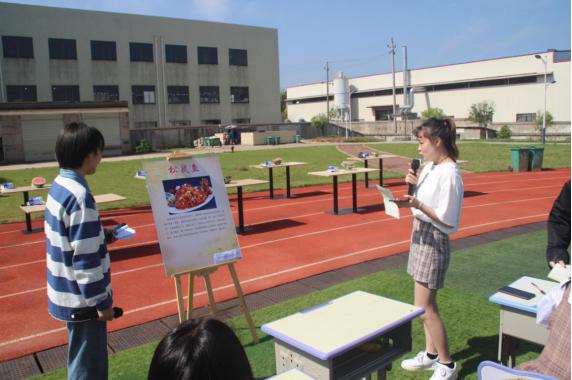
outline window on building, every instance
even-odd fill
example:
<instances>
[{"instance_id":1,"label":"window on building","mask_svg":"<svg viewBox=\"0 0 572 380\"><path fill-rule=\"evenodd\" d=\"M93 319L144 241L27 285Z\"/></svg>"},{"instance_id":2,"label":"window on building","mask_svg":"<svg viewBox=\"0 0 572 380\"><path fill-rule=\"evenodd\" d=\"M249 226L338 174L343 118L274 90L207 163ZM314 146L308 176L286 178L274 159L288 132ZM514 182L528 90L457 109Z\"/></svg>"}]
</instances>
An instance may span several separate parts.
<instances>
[{"instance_id":1,"label":"window on building","mask_svg":"<svg viewBox=\"0 0 572 380\"><path fill-rule=\"evenodd\" d=\"M143 121L139 122L134 122L134 127L137 129L144 129L157 128L157 122L155 121Z\"/></svg>"},{"instance_id":2,"label":"window on building","mask_svg":"<svg viewBox=\"0 0 572 380\"><path fill-rule=\"evenodd\" d=\"M232 119L232 123L235 124L249 124L250 122L250 118L238 118L236 119Z\"/></svg>"},{"instance_id":3,"label":"window on building","mask_svg":"<svg viewBox=\"0 0 572 380\"><path fill-rule=\"evenodd\" d=\"M155 104L155 86L132 86L132 104Z\"/></svg>"},{"instance_id":4,"label":"window on building","mask_svg":"<svg viewBox=\"0 0 572 380\"><path fill-rule=\"evenodd\" d=\"M153 62L153 45L150 43L138 43L130 42L130 62Z\"/></svg>"},{"instance_id":5,"label":"window on building","mask_svg":"<svg viewBox=\"0 0 572 380\"><path fill-rule=\"evenodd\" d=\"M7 99L8 102L37 102L36 86L30 85L6 85Z\"/></svg>"},{"instance_id":6,"label":"window on building","mask_svg":"<svg viewBox=\"0 0 572 380\"><path fill-rule=\"evenodd\" d=\"M91 50L92 60L117 61L116 48L116 41L91 41Z\"/></svg>"},{"instance_id":7,"label":"window on building","mask_svg":"<svg viewBox=\"0 0 572 380\"><path fill-rule=\"evenodd\" d=\"M119 91L118 86L114 85L99 85L93 86L94 96L94 100L103 102L114 101L119 101Z\"/></svg>"},{"instance_id":8,"label":"window on building","mask_svg":"<svg viewBox=\"0 0 572 380\"><path fill-rule=\"evenodd\" d=\"M167 86L168 100L168 104L189 104L189 90L188 86Z\"/></svg>"},{"instance_id":9,"label":"window on building","mask_svg":"<svg viewBox=\"0 0 572 380\"><path fill-rule=\"evenodd\" d=\"M208 64L217 65L218 63L218 55L217 48L213 47L200 47L200 45L197 49L198 55L198 64Z\"/></svg>"},{"instance_id":10,"label":"window on building","mask_svg":"<svg viewBox=\"0 0 572 380\"><path fill-rule=\"evenodd\" d=\"M230 88L231 94L231 103L249 103L249 87L232 87Z\"/></svg>"},{"instance_id":11,"label":"window on building","mask_svg":"<svg viewBox=\"0 0 572 380\"><path fill-rule=\"evenodd\" d=\"M187 47L184 45L165 45L165 56L166 62L177 63L187 63Z\"/></svg>"},{"instance_id":12,"label":"window on building","mask_svg":"<svg viewBox=\"0 0 572 380\"><path fill-rule=\"evenodd\" d=\"M4 58L34 58L33 47L33 41L31 37L6 36L2 36L3 54Z\"/></svg>"},{"instance_id":13,"label":"window on building","mask_svg":"<svg viewBox=\"0 0 572 380\"><path fill-rule=\"evenodd\" d=\"M52 86L52 101L69 101L78 102L80 101L79 86L77 85L59 85L55 86Z\"/></svg>"},{"instance_id":14,"label":"window on building","mask_svg":"<svg viewBox=\"0 0 572 380\"><path fill-rule=\"evenodd\" d=\"M392 120L393 108L392 104L391 106L385 106L373 107L374 116L376 121L385 120Z\"/></svg>"},{"instance_id":15,"label":"window on building","mask_svg":"<svg viewBox=\"0 0 572 380\"><path fill-rule=\"evenodd\" d=\"M248 65L247 54L247 50L239 49L229 49L229 65L247 66Z\"/></svg>"},{"instance_id":16,"label":"window on building","mask_svg":"<svg viewBox=\"0 0 572 380\"><path fill-rule=\"evenodd\" d=\"M567 51L554 51L553 62L557 62L570 61L571 59L571 51L569 50L565 50Z\"/></svg>"},{"instance_id":17,"label":"window on building","mask_svg":"<svg viewBox=\"0 0 572 380\"><path fill-rule=\"evenodd\" d=\"M49 55L50 59L63 59L76 60L77 58L76 40L72 39L68 39L48 38L49 48Z\"/></svg>"},{"instance_id":18,"label":"window on building","mask_svg":"<svg viewBox=\"0 0 572 380\"><path fill-rule=\"evenodd\" d=\"M221 120L219 119L204 119L206 120L202 120L202 123L206 125L219 125L221 124Z\"/></svg>"},{"instance_id":19,"label":"window on building","mask_svg":"<svg viewBox=\"0 0 572 380\"><path fill-rule=\"evenodd\" d=\"M536 120L536 113L517 113L516 116L516 122L519 123L534 123Z\"/></svg>"},{"instance_id":20,"label":"window on building","mask_svg":"<svg viewBox=\"0 0 572 380\"><path fill-rule=\"evenodd\" d=\"M510 78L508 80L509 85L520 84L533 83L537 83L537 78L536 74L531 76L524 76L520 77Z\"/></svg>"},{"instance_id":21,"label":"window on building","mask_svg":"<svg viewBox=\"0 0 572 380\"><path fill-rule=\"evenodd\" d=\"M216 103L220 103L219 94L219 87L217 86L200 86L199 91L200 89L200 103L203 104Z\"/></svg>"}]
</instances>

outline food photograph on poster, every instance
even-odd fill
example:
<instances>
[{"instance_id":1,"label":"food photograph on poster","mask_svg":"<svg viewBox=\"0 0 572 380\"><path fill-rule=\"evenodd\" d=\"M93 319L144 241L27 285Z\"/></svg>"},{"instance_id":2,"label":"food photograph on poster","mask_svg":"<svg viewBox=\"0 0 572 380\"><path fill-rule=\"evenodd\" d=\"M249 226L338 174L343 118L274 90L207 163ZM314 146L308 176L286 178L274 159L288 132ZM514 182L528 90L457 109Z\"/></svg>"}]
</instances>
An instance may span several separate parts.
<instances>
[{"instance_id":1,"label":"food photograph on poster","mask_svg":"<svg viewBox=\"0 0 572 380\"><path fill-rule=\"evenodd\" d=\"M162 181L165 193L165 199L167 203L167 208L170 215L174 214L187 213L212 209L216 208L216 202L211 181L210 176L197 177L166 180Z\"/></svg>"}]
</instances>

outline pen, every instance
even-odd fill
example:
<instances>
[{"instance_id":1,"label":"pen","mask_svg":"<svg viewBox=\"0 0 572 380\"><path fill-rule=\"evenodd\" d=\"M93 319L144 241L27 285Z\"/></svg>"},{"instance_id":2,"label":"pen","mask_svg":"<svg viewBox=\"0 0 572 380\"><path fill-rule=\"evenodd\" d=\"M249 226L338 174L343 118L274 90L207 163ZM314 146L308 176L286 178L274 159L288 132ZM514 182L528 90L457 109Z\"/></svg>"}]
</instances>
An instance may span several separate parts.
<instances>
[{"instance_id":1,"label":"pen","mask_svg":"<svg viewBox=\"0 0 572 380\"><path fill-rule=\"evenodd\" d=\"M540 291L541 294L546 295L546 292L539 287L538 285L533 282L531 282L531 286L532 285L539 291Z\"/></svg>"}]
</instances>

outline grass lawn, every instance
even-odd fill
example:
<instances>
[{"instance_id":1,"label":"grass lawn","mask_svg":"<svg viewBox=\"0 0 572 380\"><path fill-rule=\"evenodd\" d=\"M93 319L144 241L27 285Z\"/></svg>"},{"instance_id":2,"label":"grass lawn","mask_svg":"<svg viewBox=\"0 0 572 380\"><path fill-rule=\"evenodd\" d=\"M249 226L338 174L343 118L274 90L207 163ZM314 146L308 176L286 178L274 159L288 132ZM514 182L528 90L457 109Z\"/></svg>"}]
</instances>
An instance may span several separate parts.
<instances>
[{"instance_id":1,"label":"grass lawn","mask_svg":"<svg viewBox=\"0 0 572 380\"><path fill-rule=\"evenodd\" d=\"M460 153L459 159L467 162L460 165L462 169L475 172L506 171L508 166L511 165L511 155L510 148L518 146L542 146L542 144L526 143L489 143L482 141L476 142L460 142L458 145ZM570 167L570 158L571 150L570 143L547 143L544 147L543 168L557 168ZM379 144L367 144L371 147L386 152L412 158L420 157L417 150L417 144L412 143L400 144L395 144L381 143Z\"/></svg>"},{"instance_id":2,"label":"grass lawn","mask_svg":"<svg viewBox=\"0 0 572 380\"><path fill-rule=\"evenodd\" d=\"M499 288L525 274L544 279L548 271L544 259L546 236L544 230L454 252L447 277L446 288L439 292L439 304L449 336L451 351L460 368L460 378L477 379L476 370L479 363L485 360L496 360L498 345L499 307L488 301L488 297ZM254 323L258 326L322 303L357 290L361 290L409 303L413 301L413 283L403 268L379 272L278 304L253 312ZM245 348L256 377L265 378L275 373L274 345L273 339L258 330L260 344L253 344L244 317L238 317L227 322L235 329ZM114 354L110 356L110 379L145 379L156 342ZM411 379L428 378L430 373L409 373L401 370L398 360L388 374L388 379ZM537 357L540 349L534 345L522 344L518 350L517 363ZM424 349L423 327L417 319L413 326L413 353ZM63 368L41 377L47 379L64 379L66 372Z\"/></svg>"},{"instance_id":3,"label":"grass lawn","mask_svg":"<svg viewBox=\"0 0 572 380\"><path fill-rule=\"evenodd\" d=\"M230 176L234 179L252 178L268 180L268 174L266 169L262 170L248 167L280 156L286 161L299 161L308 162L306 166L291 168L291 186L299 187L331 183L331 179L307 175L308 172L325 170L330 165L339 165L347 156L339 151L333 146L315 146L315 147L280 149L274 151L262 150L218 154L223 172L225 176ZM148 205L149 201L144 181L134 178L136 171L142 168L142 160L133 160L129 161L102 162L98 168L96 174L87 178L88 182L93 194L114 193L126 196L128 200L107 204L101 204L100 210ZM0 172L0 183L11 182L16 186L28 186L32 178L38 176L44 177L48 182L52 182L59 172L59 168L39 168ZM0 223L23 221L25 216L18 207L22 202L22 194L0 195ZM285 169L274 170L274 189L285 189ZM268 190L268 184L246 187L245 192ZM400 178L402 174L387 171L383 178ZM43 196L45 201L48 192L35 192L31 195ZM378 172L370 173L371 180L378 180ZM340 178L340 182L351 181L351 178ZM41 214L35 214L35 218L43 218ZM235 193L233 188L229 193Z\"/></svg>"},{"instance_id":4,"label":"grass lawn","mask_svg":"<svg viewBox=\"0 0 572 380\"><path fill-rule=\"evenodd\" d=\"M271 150L245 151L233 153L218 153L224 175L237 179L250 178L267 179L267 170L249 168L249 165L255 165L279 156L288 161L299 161L308 162L307 166L291 168L291 183L293 187L299 187L331 183L331 179L307 175L307 172L325 170L329 164L339 165L347 156L339 151L333 146L311 146L302 148L290 148ZM125 201L101 205L100 210L115 208L146 206L149 202L144 182L133 177L136 171L142 168L141 160L103 162L95 175L88 177L88 182L93 193L100 194L113 192L128 197ZM460 166L466 170L479 172L484 171L505 171L510 163L510 148L513 144L471 142L459 144L461 159L468 161ZM49 183L57 176L58 168L40 168L0 172L0 183L11 182L16 186L28 186L34 176L45 177ZM545 145L544 160L544 168L570 167L570 144L562 143L556 144L551 143ZM0 195L0 223L23 221L25 217L18 207L22 201L20 193L11 195ZM369 144L372 148L406 157L418 157L417 145L412 143L402 143L400 144ZM274 185L276 189L285 189L285 170L274 170ZM402 178L404 173L386 171L383 178ZM247 192L267 190L268 184L244 188ZM378 180L378 172L371 172L369 178L373 181ZM34 195L46 197L46 192L35 192ZM350 182L351 178L342 177L339 182ZM35 214L34 218L42 218L42 214Z\"/></svg>"}]
</instances>

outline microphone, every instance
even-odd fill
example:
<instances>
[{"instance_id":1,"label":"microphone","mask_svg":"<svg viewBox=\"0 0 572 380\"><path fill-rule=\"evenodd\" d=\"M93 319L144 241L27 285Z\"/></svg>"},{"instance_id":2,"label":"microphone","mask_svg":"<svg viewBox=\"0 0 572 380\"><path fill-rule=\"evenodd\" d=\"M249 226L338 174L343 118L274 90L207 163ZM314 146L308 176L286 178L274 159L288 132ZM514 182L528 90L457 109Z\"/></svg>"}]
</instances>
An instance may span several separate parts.
<instances>
[{"instance_id":1,"label":"microphone","mask_svg":"<svg viewBox=\"0 0 572 380\"><path fill-rule=\"evenodd\" d=\"M416 159L413 159L410 166L414 173L412 174L417 175L417 170L419 169L420 165L420 160ZM408 195L413 195L415 190L415 185L409 184L408 185Z\"/></svg>"},{"instance_id":2,"label":"microphone","mask_svg":"<svg viewBox=\"0 0 572 380\"><path fill-rule=\"evenodd\" d=\"M71 316L72 321L76 321L95 320L99 318L99 316L96 309L95 308L91 308L86 310L77 312L76 313L72 313ZM114 318L118 318L122 316L123 314L123 309L118 307L113 307L114 313Z\"/></svg>"}]
</instances>

